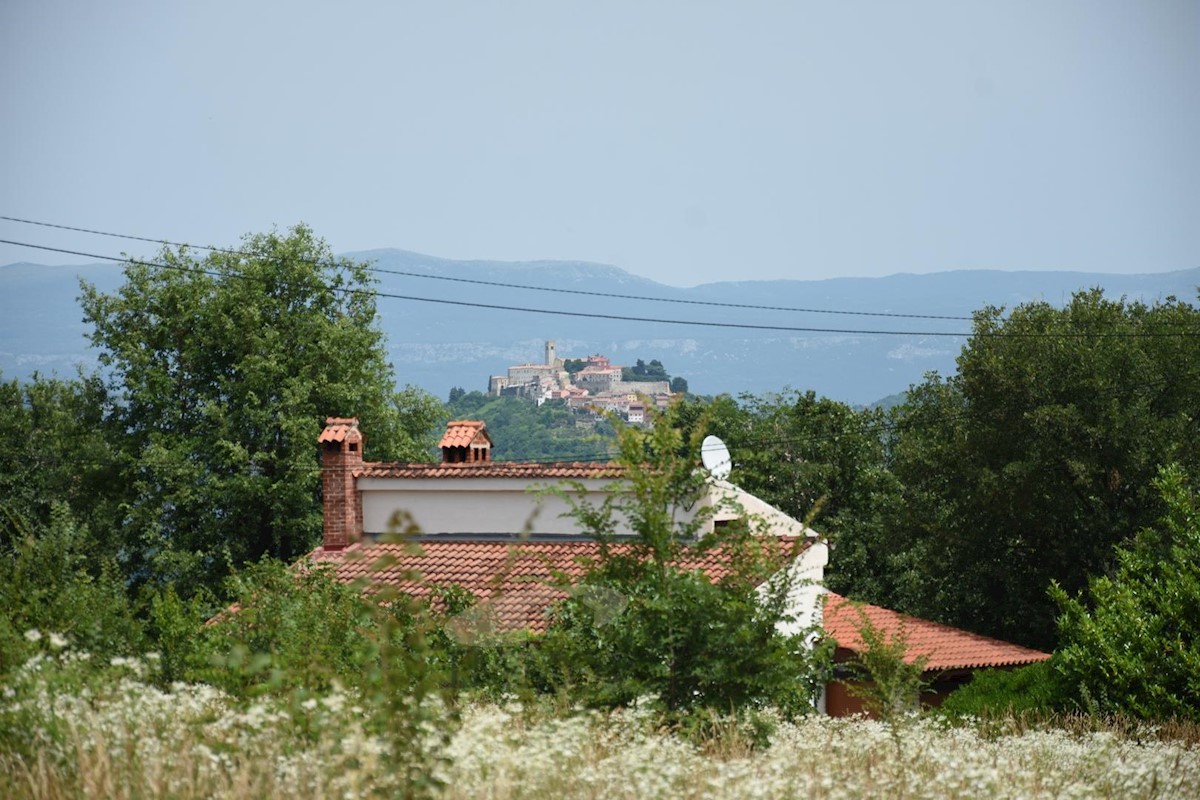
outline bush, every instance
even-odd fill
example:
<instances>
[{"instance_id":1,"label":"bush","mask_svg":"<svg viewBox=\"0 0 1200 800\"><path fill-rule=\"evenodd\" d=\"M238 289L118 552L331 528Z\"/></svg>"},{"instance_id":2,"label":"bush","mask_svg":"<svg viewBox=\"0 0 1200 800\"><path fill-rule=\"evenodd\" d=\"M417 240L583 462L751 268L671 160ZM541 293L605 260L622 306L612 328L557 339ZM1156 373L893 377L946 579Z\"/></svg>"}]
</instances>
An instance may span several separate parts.
<instances>
[{"instance_id":1,"label":"bush","mask_svg":"<svg viewBox=\"0 0 1200 800\"><path fill-rule=\"evenodd\" d=\"M265 559L235 574L229 581L232 596L238 598L235 610L223 612L214 624L204 627L197 649L190 658L192 668L207 681L237 696L303 687L309 691L326 691L335 680L347 685L357 685L366 671L366 662L376 655L371 604L357 588L338 583L324 568L294 569L278 561Z\"/></svg>"},{"instance_id":2,"label":"bush","mask_svg":"<svg viewBox=\"0 0 1200 800\"><path fill-rule=\"evenodd\" d=\"M811 710L822 661L805 640L810 631L785 636L778 627L788 621L789 560L773 538L754 536L749 524L725 526L699 539L707 508L689 520L680 510L693 508L706 479L695 467L695 447L684 449L679 433L662 423L648 430L624 428L618 437L625 474L600 507L579 503L573 512L581 525L600 541L599 557L568 598L554 610L552 625L538 648L535 676L543 689L563 691L588 705L610 707L630 704L643 697L654 697L672 714L705 707L726 712L772 704L791 714ZM730 573L715 583L702 572L679 564L718 546L729 557ZM635 534L633 541L615 542L612 532L618 529L618 514Z\"/></svg>"},{"instance_id":3,"label":"bush","mask_svg":"<svg viewBox=\"0 0 1200 800\"><path fill-rule=\"evenodd\" d=\"M942 711L955 716L990 717L1031 713L1053 712L1062 709L1068 702L1066 686L1050 660L1010 670L1000 669L977 670L971 681L948 695L941 706Z\"/></svg>"},{"instance_id":4,"label":"bush","mask_svg":"<svg viewBox=\"0 0 1200 800\"><path fill-rule=\"evenodd\" d=\"M1068 686L1078 693L1077 702L1087 711L1124 714L1146 719L1200 719L1200 505L1193 484L1178 466L1163 469L1155 483L1167 510L1157 526L1140 531L1129 546L1118 548L1116 574L1094 578L1089 582L1090 603L1070 597L1056 585L1051 592L1063 610L1058 622L1062 643L1054 659Z\"/></svg>"},{"instance_id":5,"label":"bush","mask_svg":"<svg viewBox=\"0 0 1200 800\"><path fill-rule=\"evenodd\" d=\"M54 633L101 659L140 652L143 642L143 630L126 595L124 583L114 562L104 560L98 564L84 552L88 533L75 520L65 504L53 503L48 524L34 526L15 539L9 553L0 555L0 675L6 675L34 652L34 640L25 636L27 631Z\"/></svg>"}]
</instances>

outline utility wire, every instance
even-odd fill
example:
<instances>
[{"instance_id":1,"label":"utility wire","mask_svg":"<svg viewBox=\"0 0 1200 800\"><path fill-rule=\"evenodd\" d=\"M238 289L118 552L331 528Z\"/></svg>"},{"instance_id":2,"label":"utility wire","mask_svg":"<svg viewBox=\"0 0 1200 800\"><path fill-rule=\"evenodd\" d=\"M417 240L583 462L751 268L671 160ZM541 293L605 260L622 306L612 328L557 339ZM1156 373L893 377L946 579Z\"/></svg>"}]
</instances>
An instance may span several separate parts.
<instances>
[{"instance_id":1,"label":"utility wire","mask_svg":"<svg viewBox=\"0 0 1200 800\"><path fill-rule=\"evenodd\" d=\"M817 333L866 336L952 337L957 338L987 337L1036 339L1045 338L1148 338L1200 336L1200 329L1193 330L1118 332L1014 332L998 331L976 332L916 331L827 328L671 319L491 304L415 296L357 288L327 286L327 290L343 294L513 312L630 322L730 329L775 331L798 333ZM4 239L0 239L0 243L106 261L135 263L150 267L218 277L231 277L246 280L263 280L236 272L183 266L126 257L118 257ZM285 280L281 285L289 285Z\"/></svg>"},{"instance_id":2,"label":"utility wire","mask_svg":"<svg viewBox=\"0 0 1200 800\"><path fill-rule=\"evenodd\" d=\"M405 295L374 290L339 287L326 287L332 291L347 294L504 311L630 322L771 331L860 335L936 336L966 338L971 334L959 332L926 332L838 329L792 326L668 319L526 307L511 306ZM232 277L248 280L257 278L234 272L169 264L141 259L118 257L4 239L0 239L0 243L83 257L118 262L129 262L151 267L216 277Z\"/></svg>"},{"instance_id":3,"label":"utility wire","mask_svg":"<svg viewBox=\"0 0 1200 800\"><path fill-rule=\"evenodd\" d=\"M438 275L391 269L371 265L364 268L368 271L416 278L495 287L606 298L713 307L820 314L961 321L972 321L972 316L960 316L840 310L731 303L646 296L548 287ZM27 219L0 215L0 220L49 228L176 247L208 251L250 258L259 256L241 250L185 243ZM341 265L308 259L296 259L320 267Z\"/></svg>"}]
</instances>

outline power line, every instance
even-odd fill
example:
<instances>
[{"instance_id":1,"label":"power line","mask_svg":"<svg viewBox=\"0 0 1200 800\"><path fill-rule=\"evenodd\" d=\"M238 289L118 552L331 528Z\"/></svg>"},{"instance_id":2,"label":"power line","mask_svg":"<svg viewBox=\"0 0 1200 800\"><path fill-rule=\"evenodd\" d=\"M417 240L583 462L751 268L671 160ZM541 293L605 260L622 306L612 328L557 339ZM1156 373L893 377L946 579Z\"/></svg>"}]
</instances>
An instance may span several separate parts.
<instances>
[{"instance_id":1,"label":"power line","mask_svg":"<svg viewBox=\"0 0 1200 800\"><path fill-rule=\"evenodd\" d=\"M331 291L347 294L493 310L629 322L785 332L861 335L969 337L970 333L839 329L795 326L737 323L659 318L502 305L406 295L375 290L338 287L326 287ZM248 280L256 280L256 278L235 272L169 264L141 259L118 257L3 239L0 243L89 258L118 262L129 262L151 267L216 277L233 277Z\"/></svg>"},{"instance_id":2,"label":"power line","mask_svg":"<svg viewBox=\"0 0 1200 800\"><path fill-rule=\"evenodd\" d=\"M325 286L328 290L336 293L502 311L615 321L728 329L755 330L797 333L817 333L862 336L952 337L965 339L974 337L1039 339L1044 338L1148 338L1200 336L1200 330L1113 332L1021 332L993 331L979 332L911 331L827 328L671 319L502 305L423 297L348 287ZM183 266L132 258L111 256L4 239L0 239L0 243L89 258L118 262L128 262L150 267L218 277L230 277L245 280L263 280L255 277L235 272ZM291 285L282 280L279 285Z\"/></svg>"},{"instance_id":3,"label":"power line","mask_svg":"<svg viewBox=\"0 0 1200 800\"><path fill-rule=\"evenodd\" d=\"M435 275L385 268L372 265L363 267L370 272L433 280L493 287L607 298L711 307L837 315L959 321L971 321L972 316L964 316L840 310L731 303L646 296L549 287L448 276ZM239 250L152 238L1 215L0 220L49 228L176 247L201 250L245 257L259 257L254 254ZM335 262L327 263L300 258L296 259L316 266L340 266Z\"/></svg>"}]
</instances>

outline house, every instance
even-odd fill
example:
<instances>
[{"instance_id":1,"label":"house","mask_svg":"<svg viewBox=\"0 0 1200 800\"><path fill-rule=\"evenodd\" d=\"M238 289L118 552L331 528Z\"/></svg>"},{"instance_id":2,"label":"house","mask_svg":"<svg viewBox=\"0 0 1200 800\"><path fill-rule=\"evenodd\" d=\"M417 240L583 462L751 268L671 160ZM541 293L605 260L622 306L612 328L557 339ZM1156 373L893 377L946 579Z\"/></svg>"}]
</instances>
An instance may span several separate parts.
<instances>
[{"instance_id":1,"label":"house","mask_svg":"<svg viewBox=\"0 0 1200 800\"><path fill-rule=\"evenodd\" d=\"M890 639L900 636L907 645L905 661L911 664L922 658L926 659L922 676L925 686L919 699L922 706L939 706L946 695L970 680L974 670L982 668L1011 668L1048 660L1050 654L866 603L855 603L833 592L827 592L822 615L822 628L836 644L834 655L835 673L844 679L827 684L825 696L826 712L832 716L846 716L864 711L862 700L849 690L846 669L863 645L860 630L864 620Z\"/></svg>"},{"instance_id":2,"label":"house","mask_svg":"<svg viewBox=\"0 0 1200 800\"><path fill-rule=\"evenodd\" d=\"M364 436L355 418L329 418L320 435L324 523L323 544L309 555L310 561L330 566L338 580L390 584L416 595L430 592L429 586L460 586L480 601L466 629L545 631L549 606L567 595L550 576L582 577L581 562L596 554L598 546L571 514L570 497L598 506L624 474L624 468L610 463L512 463L491 461L492 442L482 421L451 421L439 444L443 459L437 464L376 463L363 461ZM760 535L773 538L791 565L787 609L797 632L819 622L838 645L835 660L844 665L859 647L854 606L821 586L830 550L817 532L729 482L711 477L694 508L681 511L683 521L695 521L702 508L698 536L739 519L753 517ZM966 680L971 670L983 666L1016 666L1046 659L1047 654L868 605L863 612L887 634L906 633L913 657L928 656L927 668L941 682L927 699L935 703L948 687ZM717 580L730 569L728 561L718 548L683 564ZM828 686L821 707L837 715L860 710L839 682ZM420 554L378 538L399 528L419 531ZM626 520L618 520L616 536L633 533ZM385 554L390 566L373 569ZM424 576L421 584L411 580L414 572Z\"/></svg>"}]
</instances>

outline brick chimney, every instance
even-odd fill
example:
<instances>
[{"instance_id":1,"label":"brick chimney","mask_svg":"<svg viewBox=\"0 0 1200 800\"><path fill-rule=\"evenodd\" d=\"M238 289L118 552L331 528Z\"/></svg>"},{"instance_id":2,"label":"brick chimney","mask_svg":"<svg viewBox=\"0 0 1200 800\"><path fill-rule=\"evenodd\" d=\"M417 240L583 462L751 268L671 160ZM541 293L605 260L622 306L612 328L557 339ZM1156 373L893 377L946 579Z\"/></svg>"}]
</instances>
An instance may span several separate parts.
<instances>
[{"instance_id":1,"label":"brick chimney","mask_svg":"<svg viewBox=\"0 0 1200 800\"><path fill-rule=\"evenodd\" d=\"M328 550L341 549L362 538L362 517L360 497L355 484L354 471L362 467L364 438L358 427L358 419L329 417L318 441L321 446L323 513L323 547Z\"/></svg>"}]
</instances>

